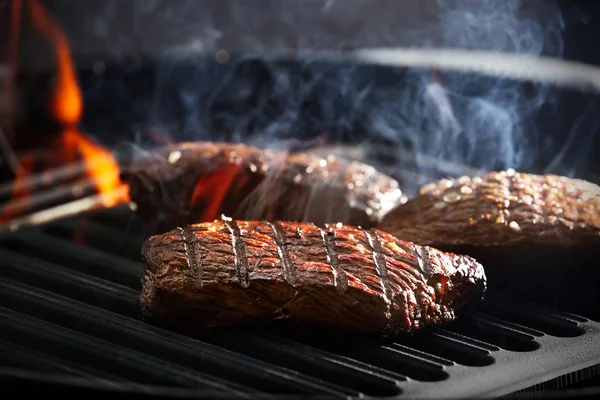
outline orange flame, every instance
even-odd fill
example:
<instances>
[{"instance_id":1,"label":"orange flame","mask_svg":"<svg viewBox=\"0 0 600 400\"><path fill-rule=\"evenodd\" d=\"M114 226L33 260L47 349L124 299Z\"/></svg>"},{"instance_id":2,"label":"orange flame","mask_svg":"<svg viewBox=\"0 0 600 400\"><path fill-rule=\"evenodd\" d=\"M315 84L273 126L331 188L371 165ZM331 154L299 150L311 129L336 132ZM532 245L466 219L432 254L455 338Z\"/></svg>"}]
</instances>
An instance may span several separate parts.
<instances>
[{"instance_id":1,"label":"orange flame","mask_svg":"<svg viewBox=\"0 0 600 400\"><path fill-rule=\"evenodd\" d=\"M63 164L83 159L87 176L92 180L97 191L100 195L102 206L110 207L130 200L127 186L120 179L120 169L117 162L109 151L94 143L76 128L81 118L83 110L83 102L74 67L67 38L60 26L37 0L28 0L27 4L34 27L49 41L55 51L57 64L57 73L55 86L52 93L49 111L53 118L63 127L58 140L54 142L59 147L53 151L58 155L59 163ZM29 198L32 194L25 183L28 176L34 172L35 160L24 160L16 171L11 201L14 201L16 196ZM16 36L20 20L21 0L15 0L13 4L14 10L12 16L13 32ZM0 220L6 220L7 215L1 215ZM58 165L45 165L47 169ZM15 68L16 59L10 67Z\"/></svg>"},{"instance_id":2,"label":"orange flame","mask_svg":"<svg viewBox=\"0 0 600 400\"><path fill-rule=\"evenodd\" d=\"M223 200L232 186L234 186L234 181L241 170L241 165L232 164L218 169L218 171L212 174L207 174L200 178L195 187L189 204L188 209L192 209L201 202L205 203L204 208L199 218L200 221L211 221L217 218L219 214L219 209ZM239 187L244 183L239 181L235 187Z\"/></svg>"},{"instance_id":3,"label":"orange flame","mask_svg":"<svg viewBox=\"0 0 600 400\"><path fill-rule=\"evenodd\" d=\"M117 205L121 203L129 201L128 190L124 190L126 186L120 179L120 170L118 165L111 153L99 147L93 143L77 130L73 128L66 128L62 137L64 147L68 154L76 152L85 159L87 173L92 178L99 193L103 195L103 206L108 207Z\"/></svg>"},{"instance_id":4,"label":"orange flame","mask_svg":"<svg viewBox=\"0 0 600 400\"><path fill-rule=\"evenodd\" d=\"M58 64L57 79L51 102L51 107L52 115L63 125L73 125L79 122L82 114L83 104L82 97L79 88L71 59L69 46L65 34L59 26L47 12L43 6L35 0L29 0L29 4L32 21L36 28L51 42L55 49Z\"/></svg>"}]
</instances>

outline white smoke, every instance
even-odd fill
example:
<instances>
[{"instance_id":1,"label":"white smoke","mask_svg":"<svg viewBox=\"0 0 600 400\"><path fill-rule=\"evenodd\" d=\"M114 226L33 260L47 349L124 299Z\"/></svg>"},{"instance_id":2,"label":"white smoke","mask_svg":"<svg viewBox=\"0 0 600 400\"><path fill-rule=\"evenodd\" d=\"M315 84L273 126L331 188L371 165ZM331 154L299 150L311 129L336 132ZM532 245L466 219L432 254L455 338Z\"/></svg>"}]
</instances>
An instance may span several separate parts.
<instances>
[{"instance_id":1,"label":"white smoke","mask_svg":"<svg viewBox=\"0 0 600 400\"><path fill-rule=\"evenodd\" d=\"M365 144L385 142L392 148L416 153L421 168L435 159L469 165L481 170L508 168L528 169L537 164L541 143L548 140L529 123L543 105L554 102L549 86L465 73L433 72L427 69L393 70L366 66L340 65L317 62L273 63L263 58L283 50L303 54L317 50L338 53L347 50L376 47L443 48L509 52L556 57L562 57L564 21L554 1L446 0L221 0L112 0L84 6L83 2L62 0L55 7L74 31L82 33L73 38L74 53L150 56L159 65L150 106L135 127L140 131L158 129L189 140L222 139L272 145L293 138L313 138L325 133L335 140L349 140ZM218 50L227 52L230 61L221 65L213 59Z\"/></svg>"}]
</instances>

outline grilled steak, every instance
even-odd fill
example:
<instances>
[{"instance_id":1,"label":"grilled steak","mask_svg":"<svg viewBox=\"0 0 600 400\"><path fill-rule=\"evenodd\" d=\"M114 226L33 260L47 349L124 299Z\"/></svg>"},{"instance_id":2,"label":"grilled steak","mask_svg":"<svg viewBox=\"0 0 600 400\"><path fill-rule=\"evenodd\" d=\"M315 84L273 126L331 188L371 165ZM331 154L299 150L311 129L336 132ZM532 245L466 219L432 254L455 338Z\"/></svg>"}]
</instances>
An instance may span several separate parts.
<instances>
[{"instance_id":1,"label":"grilled steak","mask_svg":"<svg viewBox=\"0 0 600 400\"><path fill-rule=\"evenodd\" d=\"M600 187L589 182L552 175L533 175L509 171L488 173L480 177L462 178L454 181L446 180L422 188L420 195L389 213L376 228L422 245L430 245L442 250L472 256L485 266L491 293L514 296L580 313L597 315L600 296L597 288L600 283L595 267L600 256Z\"/></svg>"},{"instance_id":2,"label":"grilled steak","mask_svg":"<svg viewBox=\"0 0 600 400\"><path fill-rule=\"evenodd\" d=\"M421 188L421 195L390 212L377 227L391 234L422 244L446 248L459 245L467 245L480 247L525 245L579 246L600 244L600 187L589 182L552 175L533 175L510 171L494 172L472 178L465 177L455 181L445 180Z\"/></svg>"},{"instance_id":3,"label":"grilled steak","mask_svg":"<svg viewBox=\"0 0 600 400\"><path fill-rule=\"evenodd\" d=\"M289 154L285 152L258 148L240 144L197 142L168 146L151 155L134 161L122 178L130 185L131 198L137 204L139 213L145 220L154 224L153 230L161 232L192 223L213 221L222 214L230 216L234 219L308 221L318 224L341 222L361 226L370 227L381 219L386 212L401 203L403 197L396 180L376 171L373 167L356 162L350 162L330 157L325 159L303 153Z\"/></svg>"},{"instance_id":4,"label":"grilled steak","mask_svg":"<svg viewBox=\"0 0 600 400\"><path fill-rule=\"evenodd\" d=\"M482 266L470 257L451 254L405 242L379 230L367 230L338 224L321 228L309 223L241 221L225 219L180 228L151 237L144 243L142 253L147 267L143 280L142 309L145 315L162 322L193 321L198 324L211 326L274 321L298 323L308 327L390 336L453 320L458 312L465 311L481 299L486 289L486 278Z\"/></svg>"}]
</instances>

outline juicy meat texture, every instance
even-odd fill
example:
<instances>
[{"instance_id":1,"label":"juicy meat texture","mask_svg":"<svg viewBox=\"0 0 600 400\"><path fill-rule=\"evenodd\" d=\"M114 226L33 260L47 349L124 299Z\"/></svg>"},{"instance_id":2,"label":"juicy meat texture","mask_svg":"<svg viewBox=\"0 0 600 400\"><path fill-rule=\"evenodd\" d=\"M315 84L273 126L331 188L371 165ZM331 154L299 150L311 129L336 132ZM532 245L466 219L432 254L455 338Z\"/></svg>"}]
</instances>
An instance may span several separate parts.
<instances>
[{"instance_id":1,"label":"juicy meat texture","mask_svg":"<svg viewBox=\"0 0 600 400\"><path fill-rule=\"evenodd\" d=\"M487 247L569 247L587 247L600 245L600 187L590 182L553 175L534 175L510 171L490 172L480 177L464 177L457 180L443 180L423 187L419 196L409 201L387 214L377 228L407 240L422 244L455 251L458 246ZM477 253L477 259L483 262Z\"/></svg>"},{"instance_id":2,"label":"juicy meat texture","mask_svg":"<svg viewBox=\"0 0 600 400\"><path fill-rule=\"evenodd\" d=\"M351 162L331 157L323 158L303 153L294 153L258 148L241 144L202 142L192 142L168 146L134 161L122 177L130 186L130 195L143 219L150 223L154 232L161 232L188 224L213 221L222 214L235 219L256 220L282 220L304 222L313 222L319 225L340 222L369 228L379 221L386 213L405 200L396 180L376 171L373 167L357 162Z\"/></svg>"},{"instance_id":3,"label":"juicy meat texture","mask_svg":"<svg viewBox=\"0 0 600 400\"><path fill-rule=\"evenodd\" d=\"M232 325L253 322L263 323L276 321L301 324L306 327L390 336L452 321L458 313L467 312L482 299L486 290L486 278L482 265L471 257L452 254L402 241L384 232L341 225L319 227L310 223L246 221L224 220L188 226L150 237L143 245L142 254L146 264L141 300L143 313L152 319L164 322L190 321L205 326Z\"/></svg>"}]
</instances>

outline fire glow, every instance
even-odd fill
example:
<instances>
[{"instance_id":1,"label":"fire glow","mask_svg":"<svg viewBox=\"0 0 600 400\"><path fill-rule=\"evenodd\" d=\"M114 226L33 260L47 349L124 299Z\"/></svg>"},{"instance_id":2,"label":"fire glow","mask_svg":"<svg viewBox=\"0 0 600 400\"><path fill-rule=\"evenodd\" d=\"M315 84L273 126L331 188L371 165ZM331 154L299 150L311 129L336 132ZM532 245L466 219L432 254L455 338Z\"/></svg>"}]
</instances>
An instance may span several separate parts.
<instances>
[{"instance_id":1,"label":"fire glow","mask_svg":"<svg viewBox=\"0 0 600 400\"><path fill-rule=\"evenodd\" d=\"M0 222L5 222L17 216L14 210L23 208L24 199L29 200L33 194L28 180L35 172L35 166L42 162L46 170L72 163L82 162L86 176L92 183L98 195L98 207L110 207L130 201L128 188L120 179L120 169L118 163L110 152L92 141L77 128L83 113L83 99L76 76L67 37L59 25L37 0L29 0L23 4L21 0L15 0L13 6L11 48L16 49L18 41L18 33L23 11L28 11L34 27L51 45L56 57L56 78L49 104L49 114L61 127L52 149L52 162L37 159L35 155L24 158L16 169L11 199L0 216ZM15 55L9 60L12 71L16 71L17 59ZM22 207L12 206L18 200Z\"/></svg>"},{"instance_id":2,"label":"fire glow","mask_svg":"<svg viewBox=\"0 0 600 400\"><path fill-rule=\"evenodd\" d=\"M236 177L240 172L242 166L234 164L226 168L223 168L218 172L214 174L208 174L199 180L194 189L188 208L192 210L196 204L202 200L207 201L207 206L201 215L200 220L205 221L209 221L217 218L219 214L219 208L228 191L232 185ZM237 182L238 187L242 186L244 182Z\"/></svg>"}]
</instances>

